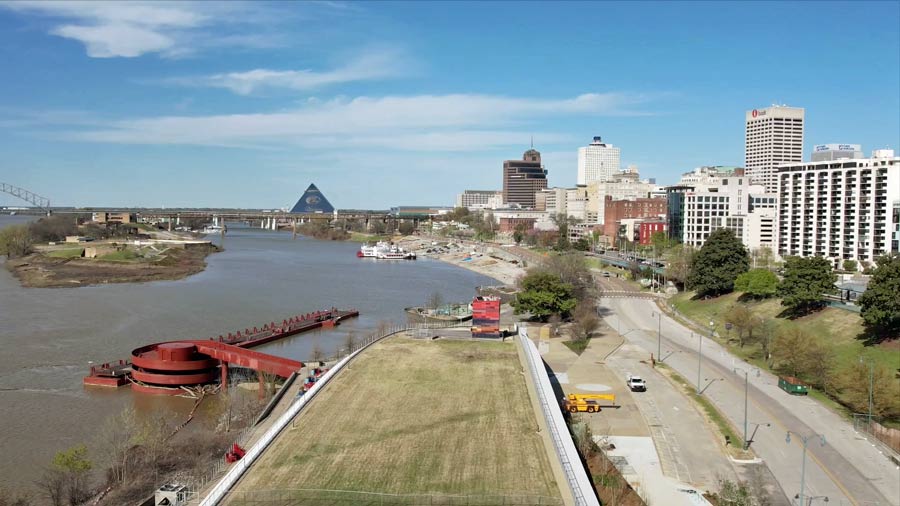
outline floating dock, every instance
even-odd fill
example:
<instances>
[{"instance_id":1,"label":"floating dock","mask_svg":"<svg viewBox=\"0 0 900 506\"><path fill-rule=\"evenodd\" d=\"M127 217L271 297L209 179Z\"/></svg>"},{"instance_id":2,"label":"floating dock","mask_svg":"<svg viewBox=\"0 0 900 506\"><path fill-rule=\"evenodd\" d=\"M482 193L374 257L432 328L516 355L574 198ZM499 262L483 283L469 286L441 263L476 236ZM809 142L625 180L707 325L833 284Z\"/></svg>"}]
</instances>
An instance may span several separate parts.
<instances>
[{"instance_id":1,"label":"floating dock","mask_svg":"<svg viewBox=\"0 0 900 506\"><path fill-rule=\"evenodd\" d=\"M332 309L294 316L279 323L271 322L259 327L206 339L173 341L145 345L132 351L131 359L91 366L89 374L83 379L83 384L91 386L118 387L130 383L133 390L153 394L182 394L182 388L212 383L219 379L223 385L227 385L228 364L232 364L287 378L305 365L301 362L250 350L249 348L318 328L335 326L343 319L360 315L357 310Z\"/></svg>"}]
</instances>

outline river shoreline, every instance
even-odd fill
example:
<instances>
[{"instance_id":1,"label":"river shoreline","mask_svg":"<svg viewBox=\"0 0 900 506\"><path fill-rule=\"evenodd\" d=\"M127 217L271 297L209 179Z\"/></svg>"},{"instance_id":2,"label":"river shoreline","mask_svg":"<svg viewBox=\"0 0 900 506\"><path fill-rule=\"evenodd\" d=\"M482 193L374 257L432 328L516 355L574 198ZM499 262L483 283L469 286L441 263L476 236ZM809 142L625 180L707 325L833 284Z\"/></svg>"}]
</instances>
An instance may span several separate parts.
<instances>
[{"instance_id":1,"label":"river shoreline","mask_svg":"<svg viewBox=\"0 0 900 506\"><path fill-rule=\"evenodd\" d=\"M466 246L456 252L435 254L424 252L431 247L432 242L439 239L427 237L407 236L395 241L398 245L407 250L415 252L420 256L434 259L481 274L496 280L501 284L513 287L517 285L519 279L525 275L526 271L521 265L502 258L504 256L491 251L495 247L489 246L485 252L477 252L473 254L470 246ZM486 249L479 245L476 249Z\"/></svg>"},{"instance_id":2,"label":"river shoreline","mask_svg":"<svg viewBox=\"0 0 900 506\"><path fill-rule=\"evenodd\" d=\"M179 280L201 272L207 267L206 257L221 250L213 244L209 246L182 250L171 250L164 258L151 262L135 261L121 262L77 258L56 258L37 253L18 258L6 260L5 266L25 288L68 288L117 283L141 283L165 280Z\"/></svg>"}]
</instances>

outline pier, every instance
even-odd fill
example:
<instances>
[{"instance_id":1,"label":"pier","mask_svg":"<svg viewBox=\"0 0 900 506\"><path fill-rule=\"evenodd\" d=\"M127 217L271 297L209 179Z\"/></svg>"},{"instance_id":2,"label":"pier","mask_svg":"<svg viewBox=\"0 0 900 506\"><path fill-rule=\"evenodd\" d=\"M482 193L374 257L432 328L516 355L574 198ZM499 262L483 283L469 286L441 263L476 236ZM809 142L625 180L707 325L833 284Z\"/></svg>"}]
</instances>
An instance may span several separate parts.
<instances>
[{"instance_id":1,"label":"pier","mask_svg":"<svg viewBox=\"0 0 900 506\"><path fill-rule=\"evenodd\" d=\"M249 348L318 328L333 327L343 319L360 315L356 309L340 310L334 308L291 317L279 323L273 322L206 339L182 340L149 344L132 350L131 359L91 366L89 374L82 380L85 385L96 386L118 387L130 383L133 390L146 393L175 395L183 393L182 387L191 387L212 383L219 379L223 387L227 389L229 365L234 365L285 378L305 367L302 362L254 351Z\"/></svg>"}]
</instances>

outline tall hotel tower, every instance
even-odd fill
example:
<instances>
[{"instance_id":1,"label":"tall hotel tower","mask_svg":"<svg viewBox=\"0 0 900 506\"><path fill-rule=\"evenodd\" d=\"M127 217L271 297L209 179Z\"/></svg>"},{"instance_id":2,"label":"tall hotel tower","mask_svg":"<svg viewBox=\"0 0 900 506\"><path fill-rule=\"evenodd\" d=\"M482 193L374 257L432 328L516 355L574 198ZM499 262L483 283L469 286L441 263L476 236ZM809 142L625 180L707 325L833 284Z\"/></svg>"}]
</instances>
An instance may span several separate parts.
<instances>
[{"instance_id":1,"label":"tall hotel tower","mask_svg":"<svg viewBox=\"0 0 900 506\"><path fill-rule=\"evenodd\" d=\"M764 186L766 193L776 194L778 189L777 165L802 163L802 157L804 134L804 109L774 105L767 108L747 111L745 115L746 126L745 149L745 166L746 174L753 182Z\"/></svg>"}]
</instances>

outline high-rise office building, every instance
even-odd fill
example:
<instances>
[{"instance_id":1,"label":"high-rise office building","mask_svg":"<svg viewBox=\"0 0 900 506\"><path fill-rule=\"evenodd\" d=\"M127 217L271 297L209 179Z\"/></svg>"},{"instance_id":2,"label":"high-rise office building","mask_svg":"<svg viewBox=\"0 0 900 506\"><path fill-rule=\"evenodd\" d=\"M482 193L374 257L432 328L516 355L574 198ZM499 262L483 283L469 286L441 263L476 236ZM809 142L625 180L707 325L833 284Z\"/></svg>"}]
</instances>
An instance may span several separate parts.
<instances>
[{"instance_id":1,"label":"high-rise office building","mask_svg":"<svg viewBox=\"0 0 900 506\"><path fill-rule=\"evenodd\" d=\"M620 170L620 149L610 144L603 143L601 137L595 136L589 146L579 148L578 155L577 185L584 186L595 181L607 181L612 180L614 175L618 174Z\"/></svg>"},{"instance_id":2,"label":"high-rise office building","mask_svg":"<svg viewBox=\"0 0 900 506\"><path fill-rule=\"evenodd\" d=\"M535 193L547 187L547 171L542 164L540 152L532 148L524 152L522 160L506 160L503 164L503 203L508 204L517 204L524 208L535 208Z\"/></svg>"},{"instance_id":3,"label":"high-rise office building","mask_svg":"<svg viewBox=\"0 0 900 506\"><path fill-rule=\"evenodd\" d=\"M745 165L746 173L753 183L763 185L767 193L777 193L778 180L776 166L784 164L802 162L802 156L804 133L804 109L774 105L767 108L747 111L745 115L746 128L745 137Z\"/></svg>"},{"instance_id":4,"label":"high-rise office building","mask_svg":"<svg viewBox=\"0 0 900 506\"><path fill-rule=\"evenodd\" d=\"M778 255L783 256L822 256L832 260L840 268L843 260L873 263L878 256L898 249L897 235L900 230L900 214L894 211L900 200L900 157L895 156L893 150L876 150L871 158L799 163L780 167L778 171Z\"/></svg>"}]
</instances>

